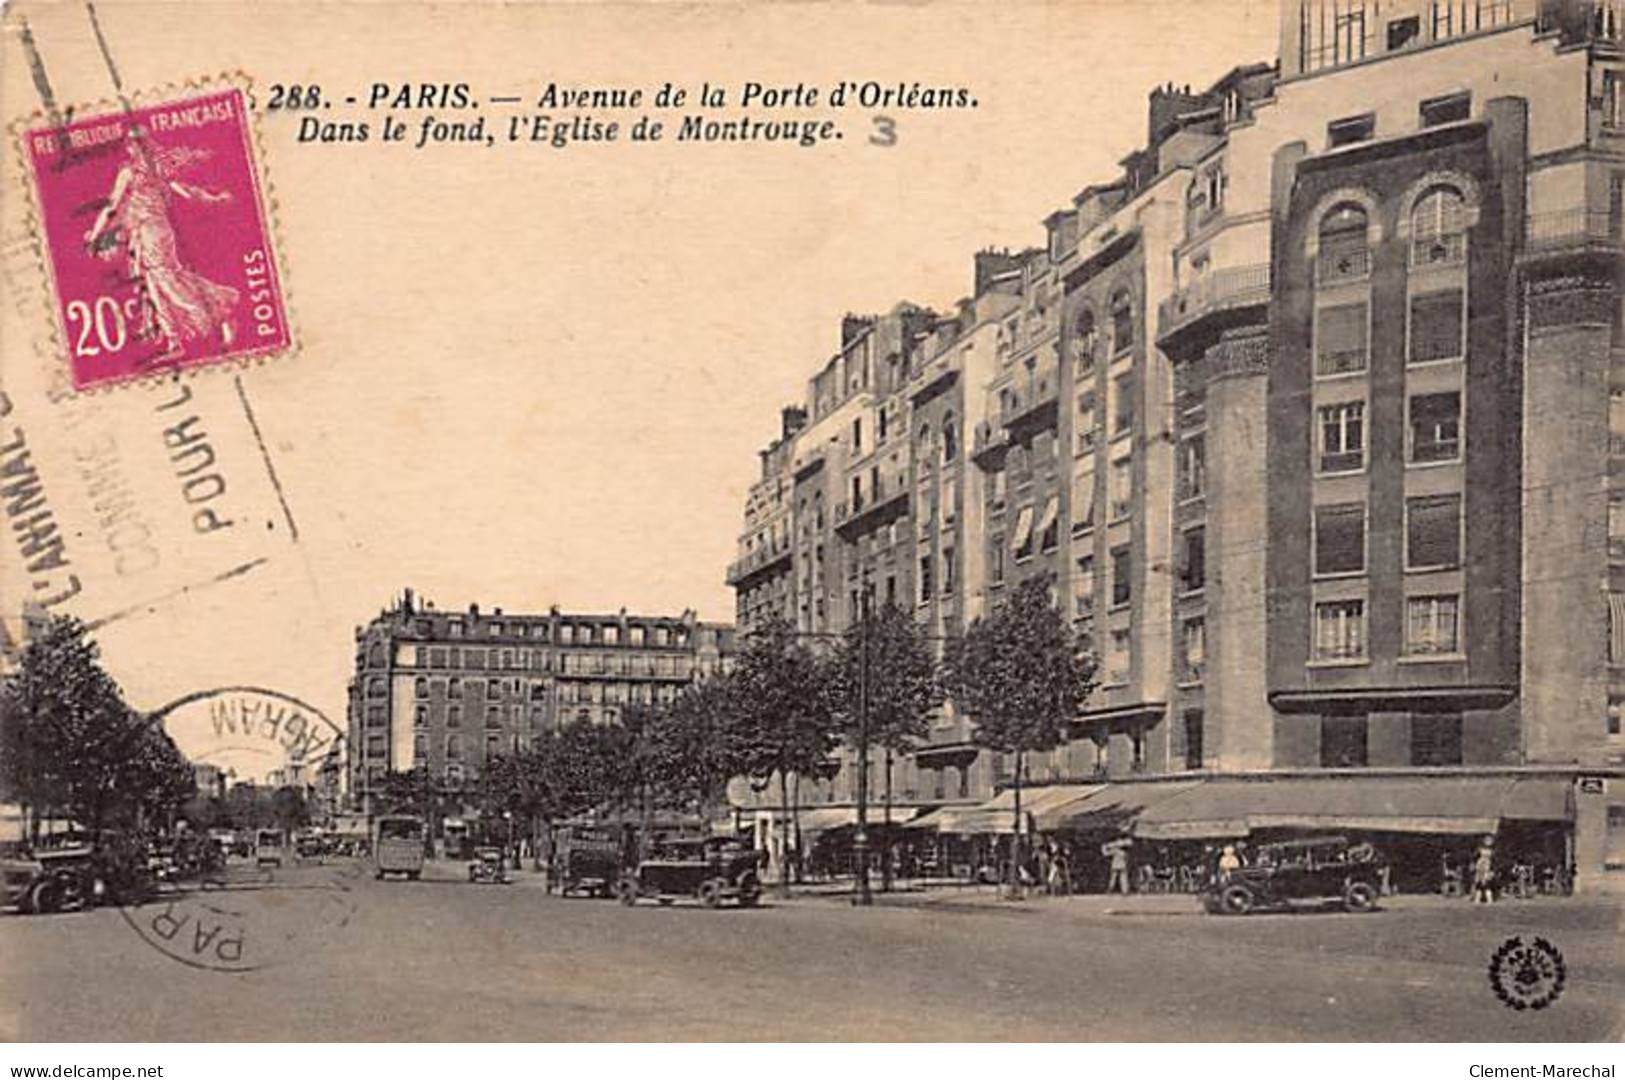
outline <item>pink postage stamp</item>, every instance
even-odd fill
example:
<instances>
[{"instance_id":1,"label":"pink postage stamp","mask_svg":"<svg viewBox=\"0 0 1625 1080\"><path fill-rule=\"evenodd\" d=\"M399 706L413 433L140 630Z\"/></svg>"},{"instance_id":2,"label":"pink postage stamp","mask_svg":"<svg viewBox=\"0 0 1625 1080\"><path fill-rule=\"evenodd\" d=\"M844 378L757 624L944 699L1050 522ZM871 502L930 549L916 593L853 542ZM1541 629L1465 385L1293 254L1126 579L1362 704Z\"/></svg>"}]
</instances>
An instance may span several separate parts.
<instances>
[{"instance_id":1,"label":"pink postage stamp","mask_svg":"<svg viewBox=\"0 0 1625 1080\"><path fill-rule=\"evenodd\" d=\"M75 389L85 390L157 374L264 356L287 349L292 342L277 259L256 164L247 96L239 87L226 87L30 129L23 136L38 198L40 224L60 326Z\"/></svg>"}]
</instances>

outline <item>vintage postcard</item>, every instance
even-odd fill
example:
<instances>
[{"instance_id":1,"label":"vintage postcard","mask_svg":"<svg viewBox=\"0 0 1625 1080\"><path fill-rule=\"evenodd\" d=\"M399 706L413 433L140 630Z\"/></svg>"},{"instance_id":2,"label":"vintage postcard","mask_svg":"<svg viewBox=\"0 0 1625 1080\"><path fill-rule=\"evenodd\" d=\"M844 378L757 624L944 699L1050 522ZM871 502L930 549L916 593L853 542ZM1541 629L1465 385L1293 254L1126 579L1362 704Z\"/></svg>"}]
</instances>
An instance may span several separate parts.
<instances>
[{"instance_id":1,"label":"vintage postcard","mask_svg":"<svg viewBox=\"0 0 1625 1080\"><path fill-rule=\"evenodd\" d=\"M1062 0L1009 3L489 3L14 0L0 15L0 967L0 1037L9 1042L1596 1043L1456 1061L1475 1078L1614 1076L1625 1011L1625 2L1616 0Z\"/></svg>"}]
</instances>

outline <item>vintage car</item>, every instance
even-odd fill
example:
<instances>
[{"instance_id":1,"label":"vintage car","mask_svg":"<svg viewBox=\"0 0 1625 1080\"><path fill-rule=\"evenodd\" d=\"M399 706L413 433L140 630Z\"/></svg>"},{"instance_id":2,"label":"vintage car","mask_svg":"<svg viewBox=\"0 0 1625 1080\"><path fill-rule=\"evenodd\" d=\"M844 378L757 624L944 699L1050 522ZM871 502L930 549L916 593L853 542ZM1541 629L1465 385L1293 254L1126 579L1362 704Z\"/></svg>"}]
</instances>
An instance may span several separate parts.
<instances>
[{"instance_id":1,"label":"vintage car","mask_svg":"<svg viewBox=\"0 0 1625 1080\"><path fill-rule=\"evenodd\" d=\"M468 868L469 882L507 884L510 879L507 872L506 855L502 848L485 846L476 848Z\"/></svg>"},{"instance_id":2,"label":"vintage car","mask_svg":"<svg viewBox=\"0 0 1625 1080\"><path fill-rule=\"evenodd\" d=\"M641 861L635 872L623 876L618 885L618 895L623 904L631 906L641 897L652 897L667 905L680 897L692 897L711 908L720 907L726 899L734 899L742 908L757 905L762 893L760 871L767 854L753 850L737 839L725 837L670 840L661 845L652 856Z\"/></svg>"},{"instance_id":3,"label":"vintage car","mask_svg":"<svg viewBox=\"0 0 1625 1080\"><path fill-rule=\"evenodd\" d=\"M1384 868L1371 844L1352 843L1339 835L1259 845L1248 863L1212 881L1201 896L1206 911L1218 914L1241 914L1260 909L1287 907L1296 902L1340 903L1347 912L1366 912L1374 909L1381 892Z\"/></svg>"},{"instance_id":4,"label":"vintage car","mask_svg":"<svg viewBox=\"0 0 1625 1080\"><path fill-rule=\"evenodd\" d=\"M551 876L561 895L579 894L584 892L606 898L615 895L624 864L621 830L617 827L601 825L589 826L561 826L555 833Z\"/></svg>"},{"instance_id":5,"label":"vintage car","mask_svg":"<svg viewBox=\"0 0 1625 1080\"><path fill-rule=\"evenodd\" d=\"M19 849L0 858L0 879L3 883L5 905L25 914L47 914L70 909L94 906L96 901L98 877L94 854L89 847L64 847L52 850L27 851Z\"/></svg>"}]
</instances>

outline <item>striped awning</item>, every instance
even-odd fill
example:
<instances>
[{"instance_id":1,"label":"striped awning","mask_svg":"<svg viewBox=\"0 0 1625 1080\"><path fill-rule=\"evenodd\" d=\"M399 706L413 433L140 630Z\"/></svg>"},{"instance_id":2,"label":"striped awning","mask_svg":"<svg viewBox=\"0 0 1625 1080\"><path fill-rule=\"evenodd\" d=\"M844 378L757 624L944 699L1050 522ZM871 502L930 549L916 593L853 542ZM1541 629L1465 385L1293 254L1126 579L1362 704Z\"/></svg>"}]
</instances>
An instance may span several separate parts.
<instances>
[{"instance_id":1,"label":"striped awning","mask_svg":"<svg viewBox=\"0 0 1625 1080\"><path fill-rule=\"evenodd\" d=\"M1608 648L1609 662L1613 664L1625 664L1625 592L1611 591L1608 595L1609 635Z\"/></svg>"},{"instance_id":2,"label":"striped awning","mask_svg":"<svg viewBox=\"0 0 1625 1080\"><path fill-rule=\"evenodd\" d=\"M928 829L956 835L1007 834L1014 832L1016 792L1008 788L981 804L943 807L908 823L909 828ZM1027 828L1042 832L1056 829L1073 806L1104 789L1103 785L1052 784L1023 789L1021 793L1021 811Z\"/></svg>"},{"instance_id":3,"label":"striped awning","mask_svg":"<svg viewBox=\"0 0 1625 1080\"><path fill-rule=\"evenodd\" d=\"M1288 828L1472 835L1495 832L1501 820L1564 821L1573 819L1567 779L1524 777L1389 776L1385 777L1290 777L1204 782L1145 809L1132 823L1134 835L1147 839L1215 839L1244 836L1256 829Z\"/></svg>"}]
</instances>

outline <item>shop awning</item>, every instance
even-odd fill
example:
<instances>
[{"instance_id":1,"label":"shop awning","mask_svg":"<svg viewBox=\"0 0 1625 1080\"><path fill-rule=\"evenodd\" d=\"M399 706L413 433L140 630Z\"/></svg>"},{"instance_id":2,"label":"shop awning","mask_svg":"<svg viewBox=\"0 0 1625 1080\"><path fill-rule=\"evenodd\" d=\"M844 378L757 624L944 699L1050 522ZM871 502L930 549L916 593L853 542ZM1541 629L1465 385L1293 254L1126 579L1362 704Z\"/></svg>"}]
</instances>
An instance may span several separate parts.
<instances>
[{"instance_id":1,"label":"shop awning","mask_svg":"<svg viewBox=\"0 0 1625 1080\"><path fill-rule=\"evenodd\" d=\"M1126 781L1103 785L1087 798L1072 804L1059 814L1053 827L1082 831L1120 831L1131 827L1148 809L1198 785L1201 781Z\"/></svg>"},{"instance_id":2,"label":"shop awning","mask_svg":"<svg viewBox=\"0 0 1625 1080\"><path fill-rule=\"evenodd\" d=\"M1407 832L1469 835L1495 832L1501 820L1564 821L1571 819L1567 780L1553 778L1417 776L1413 777L1293 777L1203 782L1145 809L1133 822L1134 835L1148 839L1214 839L1243 836L1256 829L1287 828Z\"/></svg>"},{"instance_id":3,"label":"shop awning","mask_svg":"<svg viewBox=\"0 0 1625 1080\"><path fill-rule=\"evenodd\" d=\"M857 811L855 807L820 807L800 811L797 817L798 826L803 836L843 827L855 827L857 820ZM919 807L893 805L891 809L891 821L894 826L900 826L910 821L918 811ZM867 807L866 819L869 829L881 826L885 820L885 806L872 804Z\"/></svg>"},{"instance_id":4,"label":"shop awning","mask_svg":"<svg viewBox=\"0 0 1625 1080\"><path fill-rule=\"evenodd\" d=\"M939 832L955 834L1010 834L1014 827L1015 790L1007 788L992 799L977 805L944 807L908 823L909 828L934 829ZM1023 789L1021 793L1021 809L1029 824L1039 831L1049 831L1057 827L1057 821L1075 804L1102 790L1103 785L1055 784Z\"/></svg>"}]
</instances>

